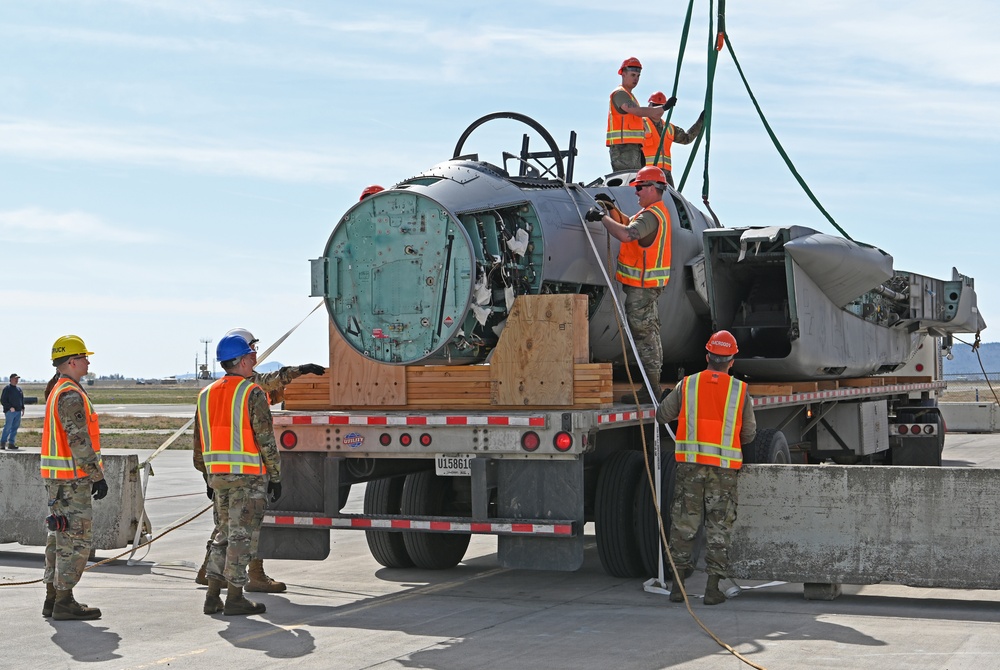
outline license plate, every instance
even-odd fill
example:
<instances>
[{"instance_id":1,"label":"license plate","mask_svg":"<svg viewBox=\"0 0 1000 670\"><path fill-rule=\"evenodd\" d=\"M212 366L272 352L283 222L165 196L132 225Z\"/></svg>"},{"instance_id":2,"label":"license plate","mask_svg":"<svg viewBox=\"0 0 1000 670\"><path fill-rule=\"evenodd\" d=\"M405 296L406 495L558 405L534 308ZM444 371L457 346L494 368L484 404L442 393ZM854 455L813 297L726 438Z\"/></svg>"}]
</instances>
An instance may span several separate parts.
<instances>
[{"instance_id":1,"label":"license plate","mask_svg":"<svg viewBox=\"0 0 1000 670\"><path fill-rule=\"evenodd\" d=\"M437 475L442 476L471 476L471 461L474 456L466 455L442 455L436 455L435 462L435 470Z\"/></svg>"}]
</instances>

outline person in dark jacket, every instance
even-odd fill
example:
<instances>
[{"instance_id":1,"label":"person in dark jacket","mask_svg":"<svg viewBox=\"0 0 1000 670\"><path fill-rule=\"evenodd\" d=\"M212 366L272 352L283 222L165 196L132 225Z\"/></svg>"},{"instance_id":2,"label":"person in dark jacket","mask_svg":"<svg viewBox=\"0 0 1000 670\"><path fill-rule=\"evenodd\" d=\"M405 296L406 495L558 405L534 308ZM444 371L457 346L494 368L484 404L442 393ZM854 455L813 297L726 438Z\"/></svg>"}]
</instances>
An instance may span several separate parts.
<instances>
[{"instance_id":1,"label":"person in dark jacket","mask_svg":"<svg viewBox=\"0 0 1000 670\"><path fill-rule=\"evenodd\" d=\"M16 443L16 436L24 410L24 397L22 389L17 386L19 379L18 374L10 374L9 383L0 394L0 403L3 409L5 421L0 440L0 449L6 449L14 451L18 450Z\"/></svg>"}]
</instances>

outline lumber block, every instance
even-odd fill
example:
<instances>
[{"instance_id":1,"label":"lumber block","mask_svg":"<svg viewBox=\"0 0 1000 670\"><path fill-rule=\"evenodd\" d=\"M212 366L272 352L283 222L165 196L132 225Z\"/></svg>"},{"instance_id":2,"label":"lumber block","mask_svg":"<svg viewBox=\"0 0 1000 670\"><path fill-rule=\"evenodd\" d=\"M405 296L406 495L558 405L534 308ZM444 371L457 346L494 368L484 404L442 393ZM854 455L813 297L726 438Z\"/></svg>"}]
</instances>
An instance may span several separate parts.
<instances>
[{"instance_id":1,"label":"lumber block","mask_svg":"<svg viewBox=\"0 0 1000 670\"><path fill-rule=\"evenodd\" d=\"M780 396L791 395L793 391L790 384L785 385L775 384L749 384L749 393L753 396Z\"/></svg>"},{"instance_id":2,"label":"lumber block","mask_svg":"<svg viewBox=\"0 0 1000 670\"><path fill-rule=\"evenodd\" d=\"M330 334L330 369L336 371L329 385L329 401L331 405L368 405L401 406L406 404L406 366L395 366L374 362L357 352L347 343L336 329L331 319L329 326Z\"/></svg>"}]
</instances>

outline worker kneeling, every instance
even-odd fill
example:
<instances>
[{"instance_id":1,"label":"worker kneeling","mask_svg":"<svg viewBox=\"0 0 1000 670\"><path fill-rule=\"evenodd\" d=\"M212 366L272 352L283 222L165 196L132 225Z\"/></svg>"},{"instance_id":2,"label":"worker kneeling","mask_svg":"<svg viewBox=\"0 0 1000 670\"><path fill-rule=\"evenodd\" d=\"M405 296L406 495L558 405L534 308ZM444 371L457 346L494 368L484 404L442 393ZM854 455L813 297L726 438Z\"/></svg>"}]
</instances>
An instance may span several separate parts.
<instances>
[{"instance_id":1,"label":"worker kneeling","mask_svg":"<svg viewBox=\"0 0 1000 670\"><path fill-rule=\"evenodd\" d=\"M723 330L712 335L706 346L707 370L683 378L658 407L656 417L661 424L678 419L675 441L676 475L675 492L671 510L670 547L676 571L670 596L672 602L684 602L683 581L693 573L692 551L695 536L700 526L705 525L707 545L706 559L708 579L704 601L707 606L725 602L726 597L719 588L719 580L728 576L730 534L737 515L737 476L742 464L742 444L750 444L756 436L756 423L747 384L730 376L729 372L738 349L736 339L730 332Z\"/></svg>"}]
</instances>

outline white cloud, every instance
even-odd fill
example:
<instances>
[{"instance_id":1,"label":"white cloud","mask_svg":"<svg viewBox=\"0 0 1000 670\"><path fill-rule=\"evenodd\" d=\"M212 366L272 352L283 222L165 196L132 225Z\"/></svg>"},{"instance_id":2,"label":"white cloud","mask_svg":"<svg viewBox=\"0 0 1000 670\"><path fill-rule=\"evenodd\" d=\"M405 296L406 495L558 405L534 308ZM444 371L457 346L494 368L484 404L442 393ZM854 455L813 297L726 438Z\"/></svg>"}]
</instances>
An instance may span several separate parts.
<instances>
[{"instance_id":1,"label":"white cloud","mask_svg":"<svg viewBox=\"0 0 1000 670\"><path fill-rule=\"evenodd\" d=\"M136 127L125 129L83 124L61 124L15 119L0 120L0 153L35 160L67 160L104 163L118 163L173 168L208 173L245 176L296 182L332 182L348 174L351 166L331 153L305 150L231 147L209 140L170 135L158 129Z\"/></svg>"},{"instance_id":2,"label":"white cloud","mask_svg":"<svg viewBox=\"0 0 1000 670\"><path fill-rule=\"evenodd\" d=\"M0 211L0 239L6 241L46 243L55 246L73 242L107 242L129 244L155 242L158 237L148 233L112 226L97 216L82 212L55 212L33 207L14 210Z\"/></svg>"}]
</instances>

